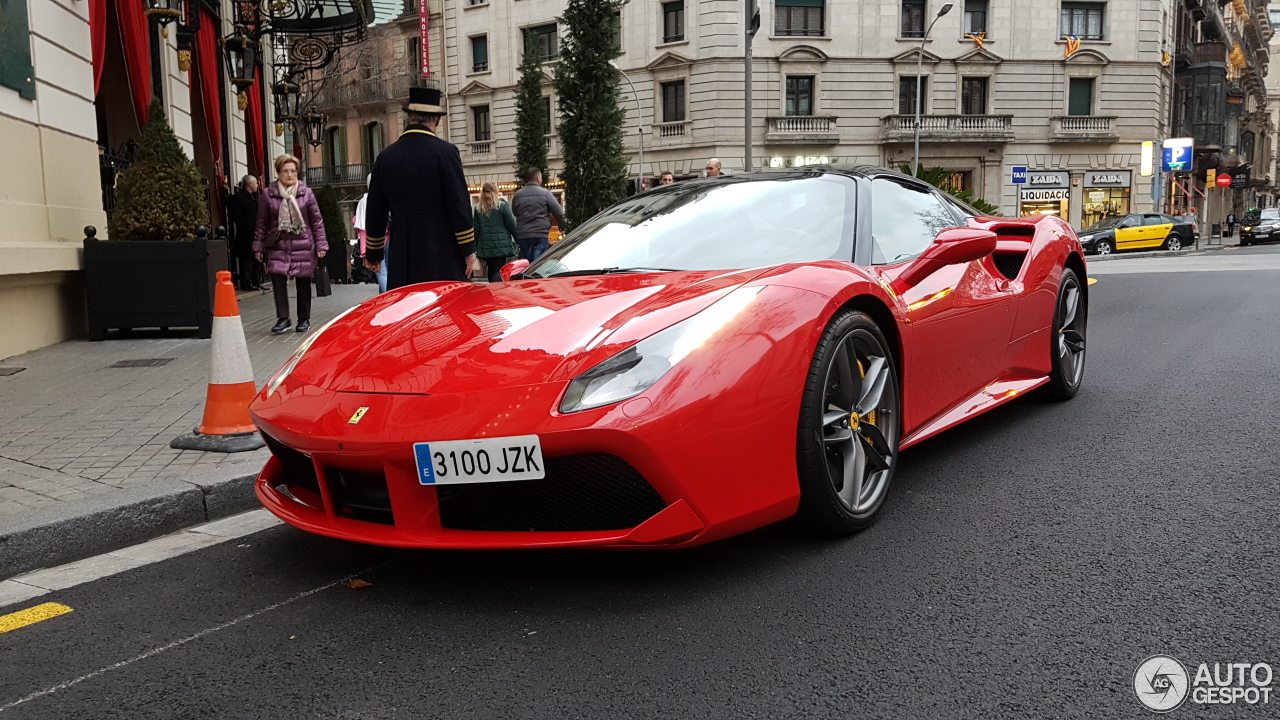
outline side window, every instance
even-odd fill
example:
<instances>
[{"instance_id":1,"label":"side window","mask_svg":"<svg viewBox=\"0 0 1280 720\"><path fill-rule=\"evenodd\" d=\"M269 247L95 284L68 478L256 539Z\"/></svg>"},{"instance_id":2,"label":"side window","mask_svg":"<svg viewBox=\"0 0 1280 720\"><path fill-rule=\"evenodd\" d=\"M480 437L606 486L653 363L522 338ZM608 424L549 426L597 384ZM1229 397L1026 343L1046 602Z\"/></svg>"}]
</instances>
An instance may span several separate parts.
<instances>
[{"instance_id":1,"label":"side window","mask_svg":"<svg viewBox=\"0 0 1280 720\"><path fill-rule=\"evenodd\" d=\"M1161 215L1145 215L1143 224L1152 226L1165 224L1167 222Z\"/></svg>"},{"instance_id":2,"label":"side window","mask_svg":"<svg viewBox=\"0 0 1280 720\"><path fill-rule=\"evenodd\" d=\"M892 264L918 255L924 251L942 229L955 226L956 222L948 208L928 190L890 178L877 178L872 181L872 233L874 245L873 260L874 264Z\"/></svg>"},{"instance_id":3,"label":"side window","mask_svg":"<svg viewBox=\"0 0 1280 720\"><path fill-rule=\"evenodd\" d=\"M1132 228L1137 227L1141 224L1140 217L1130 216L1124 219L1118 226L1120 228Z\"/></svg>"}]
</instances>

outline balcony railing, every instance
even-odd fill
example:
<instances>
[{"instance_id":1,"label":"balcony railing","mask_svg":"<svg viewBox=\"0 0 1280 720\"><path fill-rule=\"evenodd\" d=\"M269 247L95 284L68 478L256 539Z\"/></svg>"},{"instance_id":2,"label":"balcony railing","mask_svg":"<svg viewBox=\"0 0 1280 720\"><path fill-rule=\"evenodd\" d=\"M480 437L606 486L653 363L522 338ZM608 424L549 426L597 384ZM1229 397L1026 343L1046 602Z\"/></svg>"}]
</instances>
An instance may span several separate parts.
<instances>
[{"instance_id":1,"label":"balcony railing","mask_svg":"<svg viewBox=\"0 0 1280 720\"><path fill-rule=\"evenodd\" d=\"M776 143L818 144L834 144L838 142L839 136L835 117L823 116L796 115L796 116L767 117L768 127L765 141Z\"/></svg>"},{"instance_id":2,"label":"balcony railing","mask_svg":"<svg viewBox=\"0 0 1280 720\"><path fill-rule=\"evenodd\" d=\"M658 138L668 138L685 137L687 133L688 121L674 121L672 122L659 123L654 126L653 134Z\"/></svg>"},{"instance_id":3,"label":"balcony railing","mask_svg":"<svg viewBox=\"0 0 1280 720\"><path fill-rule=\"evenodd\" d=\"M467 143L468 152L474 156L486 156L493 153L494 145L493 140L484 140L482 141L475 141Z\"/></svg>"},{"instance_id":4,"label":"balcony railing","mask_svg":"<svg viewBox=\"0 0 1280 720\"><path fill-rule=\"evenodd\" d=\"M1192 63L1197 64L1214 63L1223 65L1227 65L1227 57L1228 51L1226 45L1220 42L1201 42L1192 44Z\"/></svg>"},{"instance_id":5,"label":"balcony railing","mask_svg":"<svg viewBox=\"0 0 1280 720\"><path fill-rule=\"evenodd\" d=\"M1013 139L1012 115L921 115L919 128L921 140L964 140L1005 142ZM882 139L888 143L913 140L916 130L916 117L912 115L893 115L882 118Z\"/></svg>"},{"instance_id":6,"label":"balcony railing","mask_svg":"<svg viewBox=\"0 0 1280 720\"><path fill-rule=\"evenodd\" d=\"M1116 116L1060 116L1052 118L1052 139L1056 141L1093 142L1117 142L1119 138L1116 126Z\"/></svg>"},{"instance_id":7,"label":"balcony railing","mask_svg":"<svg viewBox=\"0 0 1280 720\"><path fill-rule=\"evenodd\" d=\"M365 184L366 176L371 170L371 166L363 164L345 164L306 168L306 182L309 186L316 187L328 185L355 184Z\"/></svg>"}]
</instances>

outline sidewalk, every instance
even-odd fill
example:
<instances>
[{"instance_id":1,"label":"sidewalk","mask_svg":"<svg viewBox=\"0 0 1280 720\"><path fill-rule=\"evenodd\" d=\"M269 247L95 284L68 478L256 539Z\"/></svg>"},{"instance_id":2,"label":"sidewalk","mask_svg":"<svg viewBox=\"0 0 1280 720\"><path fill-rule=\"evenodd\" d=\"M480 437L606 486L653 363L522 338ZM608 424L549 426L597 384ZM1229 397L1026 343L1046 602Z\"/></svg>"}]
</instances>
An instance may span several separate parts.
<instances>
[{"instance_id":1,"label":"sidewalk","mask_svg":"<svg viewBox=\"0 0 1280 720\"><path fill-rule=\"evenodd\" d=\"M73 340L0 361L0 578L101 553L256 506L251 480L269 457L266 450L235 454L172 450L167 445L176 436L191 431L201 421L209 372L210 341L196 339L193 332L165 337L154 331L136 331L131 338L96 342ZM271 293L240 293L240 306L256 381L260 385L286 360L304 336L295 332L272 336L268 330L276 321ZM333 296L313 299L313 328L376 294L376 285L333 285Z\"/></svg>"}]
</instances>

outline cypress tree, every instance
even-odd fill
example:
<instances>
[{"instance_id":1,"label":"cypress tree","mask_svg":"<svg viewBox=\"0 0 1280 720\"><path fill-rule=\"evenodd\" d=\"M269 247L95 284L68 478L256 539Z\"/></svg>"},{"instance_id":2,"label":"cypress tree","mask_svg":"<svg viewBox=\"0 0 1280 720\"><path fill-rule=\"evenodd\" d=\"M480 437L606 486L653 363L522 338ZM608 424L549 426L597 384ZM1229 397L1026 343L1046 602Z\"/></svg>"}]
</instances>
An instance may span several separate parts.
<instances>
[{"instance_id":1,"label":"cypress tree","mask_svg":"<svg viewBox=\"0 0 1280 720\"><path fill-rule=\"evenodd\" d=\"M209 213L203 179L199 170L184 154L165 117L163 108L158 99L152 99L137 151L131 164L120 176L117 185L117 205L108 219L109 239L143 241L194 239L197 226L209 224Z\"/></svg>"},{"instance_id":2,"label":"cypress tree","mask_svg":"<svg viewBox=\"0 0 1280 720\"><path fill-rule=\"evenodd\" d=\"M559 129L564 159L564 169L561 175L567 186L567 220L572 227L626 196L627 160L623 152L623 124L625 112L620 105L620 73L608 62L621 54L616 33L616 16L627 0L568 0L564 14L558 21L567 27L556 69L556 84L562 118Z\"/></svg>"},{"instance_id":3,"label":"cypress tree","mask_svg":"<svg viewBox=\"0 0 1280 720\"><path fill-rule=\"evenodd\" d=\"M542 171L544 178L548 177L548 152L546 136L551 130L547 126L548 118L544 112L545 102L542 92L543 70L532 44L526 42L526 50L519 68L519 78L516 97L516 132L517 146L514 170L517 180L523 181L524 172L531 167L537 167Z\"/></svg>"}]
</instances>

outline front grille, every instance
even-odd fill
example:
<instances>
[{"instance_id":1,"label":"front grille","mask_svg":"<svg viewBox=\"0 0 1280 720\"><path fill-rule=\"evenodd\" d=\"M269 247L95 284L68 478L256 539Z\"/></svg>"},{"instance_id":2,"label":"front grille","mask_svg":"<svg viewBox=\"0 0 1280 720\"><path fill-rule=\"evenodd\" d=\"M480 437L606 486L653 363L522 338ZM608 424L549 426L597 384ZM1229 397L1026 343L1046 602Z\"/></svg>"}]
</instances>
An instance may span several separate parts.
<instances>
[{"instance_id":1,"label":"front grille","mask_svg":"<svg viewBox=\"0 0 1280 720\"><path fill-rule=\"evenodd\" d=\"M1016 279L1021 270L1025 260L1027 253L1023 252L998 252L993 255L993 261L997 268L1007 279L1012 280Z\"/></svg>"},{"instance_id":2,"label":"front grille","mask_svg":"<svg viewBox=\"0 0 1280 720\"><path fill-rule=\"evenodd\" d=\"M339 514L350 519L392 525L394 521L386 477L382 472L353 470L329 466L326 470L328 484L335 508Z\"/></svg>"},{"instance_id":3,"label":"front grille","mask_svg":"<svg viewBox=\"0 0 1280 720\"><path fill-rule=\"evenodd\" d=\"M601 453L545 458L546 476L541 480L438 486L438 493L442 526L449 529L495 531L600 531L625 529L637 526L663 509L665 505L661 497L632 466L616 456Z\"/></svg>"},{"instance_id":4,"label":"front grille","mask_svg":"<svg viewBox=\"0 0 1280 720\"><path fill-rule=\"evenodd\" d=\"M261 433L271 453L279 460L283 468L283 478L285 484L295 486L309 491L319 496L320 490L313 462L309 457L284 445L265 433Z\"/></svg>"}]
</instances>

